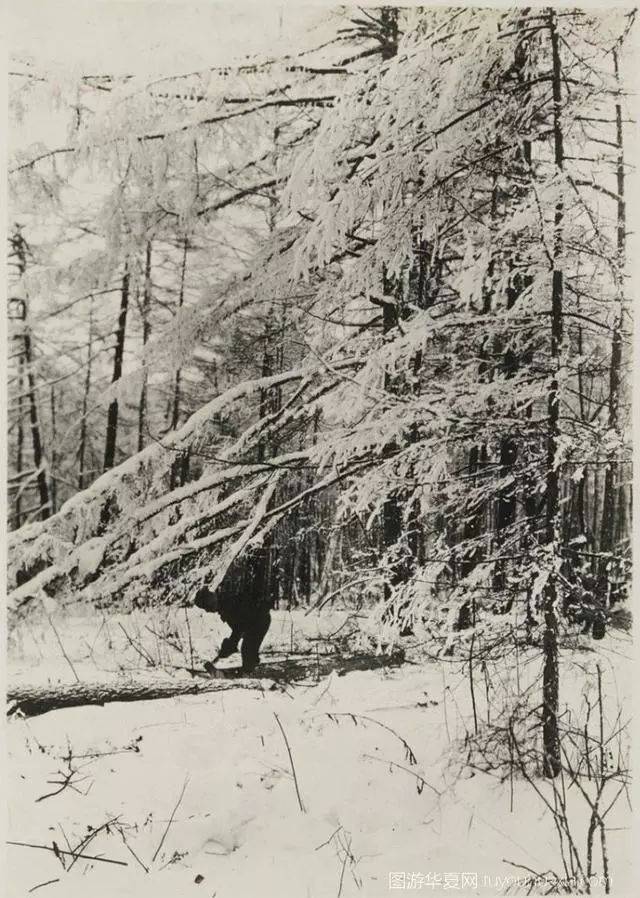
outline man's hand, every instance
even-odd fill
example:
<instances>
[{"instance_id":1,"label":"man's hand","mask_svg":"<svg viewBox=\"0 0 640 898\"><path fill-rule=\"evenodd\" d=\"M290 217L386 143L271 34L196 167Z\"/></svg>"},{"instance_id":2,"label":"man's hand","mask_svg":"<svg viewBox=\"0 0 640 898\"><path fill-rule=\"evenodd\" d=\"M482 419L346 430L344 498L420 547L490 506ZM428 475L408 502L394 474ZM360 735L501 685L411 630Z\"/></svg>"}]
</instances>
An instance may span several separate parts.
<instances>
[{"instance_id":1,"label":"man's hand","mask_svg":"<svg viewBox=\"0 0 640 898\"><path fill-rule=\"evenodd\" d=\"M223 640L218 654L214 660L215 661L226 658L238 651L239 637L235 637L232 635Z\"/></svg>"}]
</instances>

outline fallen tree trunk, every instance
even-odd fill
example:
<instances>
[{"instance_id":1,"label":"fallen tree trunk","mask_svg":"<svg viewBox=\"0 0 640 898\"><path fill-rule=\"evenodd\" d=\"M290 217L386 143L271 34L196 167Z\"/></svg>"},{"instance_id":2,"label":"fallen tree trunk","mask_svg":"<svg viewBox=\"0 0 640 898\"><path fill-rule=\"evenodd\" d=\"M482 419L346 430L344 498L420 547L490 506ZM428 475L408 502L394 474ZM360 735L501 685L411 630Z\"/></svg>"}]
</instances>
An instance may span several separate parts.
<instances>
[{"instance_id":1,"label":"fallen tree trunk","mask_svg":"<svg viewBox=\"0 0 640 898\"><path fill-rule=\"evenodd\" d=\"M318 679L334 671L341 675L357 670L368 670L398 666L404 663L404 651L397 651L390 655L312 656L260 665L258 676L243 676L239 668L215 670L209 673L202 670L180 668L172 675L163 670L138 671L101 680L84 680L72 683L15 683L9 686L7 695L10 715L19 713L27 717L36 716L53 710L86 705L102 705L112 702L132 702L210 693L233 689L249 689L263 691L282 688L285 684Z\"/></svg>"},{"instance_id":2,"label":"fallen tree trunk","mask_svg":"<svg viewBox=\"0 0 640 898\"><path fill-rule=\"evenodd\" d=\"M182 678L140 676L101 681L83 681L67 684L21 684L8 688L9 714L19 713L28 717L34 716L58 709L88 705L103 705L107 703L141 701L212 692L233 688L244 688L265 689L265 684L258 680L239 680L233 681L205 676L203 671L203 677L190 679Z\"/></svg>"}]
</instances>

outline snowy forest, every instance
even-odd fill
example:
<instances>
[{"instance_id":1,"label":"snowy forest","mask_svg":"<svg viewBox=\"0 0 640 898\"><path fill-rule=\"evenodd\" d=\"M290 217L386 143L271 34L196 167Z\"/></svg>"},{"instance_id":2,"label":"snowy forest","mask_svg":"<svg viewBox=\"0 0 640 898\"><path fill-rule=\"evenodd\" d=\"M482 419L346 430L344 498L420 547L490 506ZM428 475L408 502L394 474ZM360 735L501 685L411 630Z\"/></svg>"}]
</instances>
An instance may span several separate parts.
<instances>
[{"instance_id":1,"label":"snowy forest","mask_svg":"<svg viewBox=\"0 0 640 898\"><path fill-rule=\"evenodd\" d=\"M287 8L270 10L279 38L215 64L158 74L13 53L9 63L7 530L9 895L170 895L372 898L412 889L470 894L629 894L632 871L630 790L632 449L630 392L632 323L626 197L632 196L634 12L631 8L326 6L308 11L304 26L287 32ZM240 35L261 29L248 8L235 23Z\"/></svg>"}]
</instances>

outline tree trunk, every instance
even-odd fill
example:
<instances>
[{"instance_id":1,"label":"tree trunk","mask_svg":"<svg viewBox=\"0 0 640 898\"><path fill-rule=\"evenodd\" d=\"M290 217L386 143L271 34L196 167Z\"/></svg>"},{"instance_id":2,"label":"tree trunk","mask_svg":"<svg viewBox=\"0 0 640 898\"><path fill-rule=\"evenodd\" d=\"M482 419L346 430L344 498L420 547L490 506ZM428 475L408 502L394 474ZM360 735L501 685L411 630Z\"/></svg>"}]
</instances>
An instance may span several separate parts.
<instances>
[{"instance_id":1,"label":"tree trunk","mask_svg":"<svg viewBox=\"0 0 640 898\"><path fill-rule=\"evenodd\" d=\"M559 503L559 471L555 461L559 446L559 387L557 377L562 347L563 281L563 271L561 267L563 204L561 199L556 206L554 220L554 240L551 309L551 362L553 373L548 392L548 416L545 531L546 542L555 555L558 549L560 508ZM560 743L558 725L559 687L557 594L556 574L552 569L548 575L543 601L544 622L543 716L544 775L553 778L559 774L561 767ZM555 10L549 12L549 25L552 53L552 71L554 136L553 141L556 170L561 173L564 164L563 135L561 121L561 64ZM549 565L554 563L549 557Z\"/></svg>"},{"instance_id":2,"label":"tree trunk","mask_svg":"<svg viewBox=\"0 0 640 898\"><path fill-rule=\"evenodd\" d=\"M471 508L467 507L467 518L464 523L462 536L464 541L477 539L482 533L485 521L486 509L484 501L481 501ZM477 488L477 476L486 466L488 460L486 444L481 446L472 446L469 452L467 471L474 478L469 480L470 485ZM456 630L464 630L475 625L475 604L473 600L466 600L460 607L457 619ZM477 545L461 560L458 573L461 578L468 576L478 563L482 554Z\"/></svg>"},{"instance_id":3,"label":"tree trunk","mask_svg":"<svg viewBox=\"0 0 640 898\"><path fill-rule=\"evenodd\" d=\"M138 674L130 677L125 681L87 682L59 685L20 685L9 689L7 698L27 717L34 716L53 710L88 705L102 705L112 702L140 701L219 691L232 688L264 688L260 680L244 681L213 678L207 679L203 672L200 678L173 678L159 674L146 676Z\"/></svg>"},{"instance_id":4,"label":"tree trunk","mask_svg":"<svg viewBox=\"0 0 640 898\"><path fill-rule=\"evenodd\" d=\"M122 280L120 308L116 336L112 381L113 385L120 379L122 372L127 317L129 301L129 274L128 265L126 265ZM108 408L104 464L105 471L113 467L115 463L118 423L118 400L114 398Z\"/></svg>"},{"instance_id":5,"label":"tree trunk","mask_svg":"<svg viewBox=\"0 0 640 898\"><path fill-rule=\"evenodd\" d=\"M35 378L33 372L33 362L31 340L31 336L25 324L24 343L24 358L27 374L29 413L32 437L34 464L37 474L37 484L40 504L39 508L41 520L46 520L50 515L50 498L46 472L43 466L44 459L36 398L36 391Z\"/></svg>"},{"instance_id":6,"label":"tree trunk","mask_svg":"<svg viewBox=\"0 0 640 898\"><path fill-rule=\"evenodd\" d=\"M609 374L608 429L614 431L618 431L621 387L623 306L624 285L623 279L626 257L626 222L624 156L622 114L621 104L617 103L615 108L616 116L616 144L618 152L616 167L617 189L617 237L618 291L616 315L614 319ZM614 463L605 466L600 542L600 552L611 553L615 546L616 499L617 489ZM600 594L606 597L608 590L608 578L609 559L603 558L599 572ZM618 84L620 80L619 71L618 48L614 48L613 55L615 77Z\"/></svg>"},{"instance_id":7,"label":"tree trunk","mask_svg":"<svg viewBox=\"0 0 640 898\"><path fill-rule=\"evenodd\" d=\"M85 467L87 436L87 420L89 397L91 386L92 364L93 320L93 298L92 296L89 314L89 324L87 348L87 359L83 397L79 441L79 459L78 482L78 489L81 490L85 487Z\"/></svg>"},{"instance_id":8,"label":"tree trunk","mask_svg":"<svg viewBox=\"0 0 640 898\"><path fill-rule=\"evenodd\" d=\"M27 717L62 708L89 705L103 705L110 702L142 701L216 692L232 689L253 689L264 692L266 683L270 683L270 688L275 689L279 681L286 683L302 680L315 680L336 670L340 675L357 670L370 670L401 666L405 660L404 650L397 650L387 655L354 654L342 656L331 650L312 657L307 653L289 658L285 656L281 661L274 658L262 663L252 677L244 676L240 668L204 670L179 669L173 676L162 669L136 672L126 676L100 681L85 681L63 684L37 684L21 683L10 686L7 695L11 712L19 710Z\"/></svg>"},{"instance_id":9,"label":"tree trunk","mask_svg":"<svg viewBox=\"0 0 640 898\"><path fill-rule=\"evenodd\" d=\"M400 543L403 534L402 497L396 492L385 498L382 510L382 539L384 547L388 549L395 547L399 554L402 550ZM398 553L398 557L391 559L389 577L384 584L384 598L388 603L391 598L393 588L407 579L408 574L407 559L400 558ZM382 330L385 337L398 325L398 306L389 302L383 302ZM385 371L384 378L384 387L387 392L397 394L400 388L396 380L389 371ZM383 293L385 297L394 292L394 286L385 273L383 275ZM391 444L388 448L392 453L397 447Z\"/></svg>"},{"instance_id":10,"label":"tree trunk","mask_svg":"<svg viewBox=\"0 0 640 898\"><path fill-rule=\"evenodd\" d=\"M401 498L395 493L384 500L382 512L382 544L388 549L394 546L400 549L399 543L403 532ZM398 22L398 10L391 7L383 7L380 12L381 55L383 60L389 60L397 54L399 33ZM403 581L407 572L399 558L392 562L389 580L384 583L384 594L386 602L390 600L393 587ZM382 330L385 337L398 325L398 307L393 303L382 301ZM387 392L395 392L397 387L390 373L386 370L384 378L384 387ZM384 271L382 289L385 297L394 292L394 286Z\"/></svg>"},{"instance_id":11,"label":"tree trunk","mask_svg":"<svg viewBox=\"0 0 640 898\"><path fill-rule=\"evenodd\" d=\"M24 433L22 420L23 416L23 395L22 397L24 377L23 374L24 364L24 360L21 353L18 363L18 415L17 432L16 455L16 475L22 475L23 466ZM22 492L20 480L18 480L14 510L14 515L15 527L20 528L22 521Z\"/></svg>"},{"instance_id":12,"label":"tree trunk","mask_svg":"<svg viewBox=\"0 0 640 898\"><path fill-rule=\"evenodd\" d=\"M57 439L56 426L56 416L55 387L51 385L50 396L51 422L51 451L50 474L51 488L51 510L54 515L57 510L57 487L56 478L57 462L56 443Z\"/></svg>"},{"instance_id":13,"label":"tree trunk","mask_svg":"<svg viewBox=\"0 0 640 898\"><path fill-rule=\"evenodd\" d=\"M381 51L382 60L389 60L397 55L399 35L398 8L386 6L380 10L380 20L382 44Z\"/></svg>"},{"instance_id":14,"label":"tree trunk","mask_svg":"<svg viewBox=\"0 0 640 898\"><path fill-rule=\"evenodd\" d=\"M31 337L27 322L27 300L20 300L22 309L21 318L23 325L23 341L24 351L19 363L20 370L25 369L27 376L27 395L33 448L34 468L37 472L37 485L40 503L39 509L41 520L46 520L49 516L51 511L48 486L46 473L43 468L43 455L42 442L36 400L36 392L35 379L33 371L33 361ZM27 263L28 246L18 226L10 239L12 250L11 255L17 259L17 265L19 276L25 275ZM23 436L22 426L20 422L19 429L19 450L21 463ZM20 398L19 413L21 422L22 403ZM22 378L18 384L22 395Z\"/></svg>"},{"instance_id":15,"label":"tree trunk","mask_svg":"<svg viewBox=\"0 0 640 898\"><path fill-rule=\"evenodd\" d=\"M151 329L149 318L151 303L151 260L152 244L149 240L146 245L145 274L142 308L142 338L143 352L149 338ZM138 424L138 451L143 450L145 443L145 432L147 428L147 402L148 380L146 368L146 360L143 361L144 374L139 403Z\"/></svg>"},{"instance_id":16,"label":"tree trunk","mask_svg":"<svg viewBox=\"0 0 640 898\"><path fill-rule=\"evenodd\" d=\"M171 420L171 429L175 430L178 426L180 418L181 386L181 368L178 367L175 375L173 404ZM183 254L181 270L180 285L178 301L178 310L182 309L184 301L184 295L187 259L189 244L186 236L183 245Z\"/></svg>"},{"instance_id":17,"label":"tree trunk","mask_svg":"<svg viewBox=\"0 0 640 898\"><path fill-rule=\"evenodd\" d=\"M500 546L504 542L506 531L517 522L517 484L513 481L499 489L495 511L496 545ZM515 341L506 339L498 348L502 355L502 371L506 378L514 377L522 365L531 362L530 350L521 351ZM520 448L514 436L508 433L500 439L500 476L504 481L514 474ZM522 275L516 268L517 258L511 257L509 261L511 276L506 292L507 309L511 310L524 292L531 286L533 279L530 275ZM517 79L524 87L522 98L523 106L530 101L531 92L527 83L530 52L526 39L517 44L514 55L514 67ZM516 162L525 180L529 177L532 158L531 142L525 138L516 152ZM506 563L502 561L498 563L494 584L496 590L503 591L506 586ZM513 607L513 593L510 593L498 610L507 613ZM497 185L494 184L492 212L492 219L497 215ZM513 412L521 411L526 415L531 408L516 402ZM526 542L528 536L523 530L520 538ZM526 27L523 21L520 27ZM523 189L529 189L527 184Z\"/></svg>"}]
</instances>

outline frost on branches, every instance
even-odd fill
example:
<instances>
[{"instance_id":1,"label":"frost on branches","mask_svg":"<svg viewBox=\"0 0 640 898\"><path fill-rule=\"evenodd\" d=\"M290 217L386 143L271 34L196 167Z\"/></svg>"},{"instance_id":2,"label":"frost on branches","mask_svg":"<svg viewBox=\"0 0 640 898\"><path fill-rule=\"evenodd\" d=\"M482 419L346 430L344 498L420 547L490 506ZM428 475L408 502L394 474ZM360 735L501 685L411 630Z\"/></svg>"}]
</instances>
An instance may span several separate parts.
<instances>
[{"instance_id":1,"label":"frost on branches","mask_svg":"<svg viewBox=\"0 0 640 898\"><path fill-rule=\"evenodd\" d=\"M303 555L306 599L339 589L347 569L368 583L382 624L392 632L425 619L448 647L455 631L518 626L530 638L557 614L579 614L595 633L624 594L629 565L628 365L630 322L626 285L625 148L625 41L633 17L621 12L443 9L385 13L370 44L349 56L343 39L327 51L329 63L266 60L249 73L213 72L146 84L80 78L73 89L89 97L66 146L16 153L15 193L35 207L44 185L64 214L55 227L92 229L91 251L58 269L58 283L87 294L128 277L128 319L119 331L136 356L100 395L113 406L142 403L139 450L118 431L121 461L40 521L21 522L10 538L10 609L25 614L34 599L126 605L179 601L200 581L221 582L228 570L262 546L283 590L285 545ZM90 171L110 181L108 192L92 210L65 209L64 186ZM20 275L34 307L45 286L44 267L36 262ZM223 229L235 239L241 258L214 249ZM185 394L186 369L199 358L197 376ZM302 582L299 561L290 584ZM23 84L14 103L25 105Z\"/></svg>"}]
</instances>

